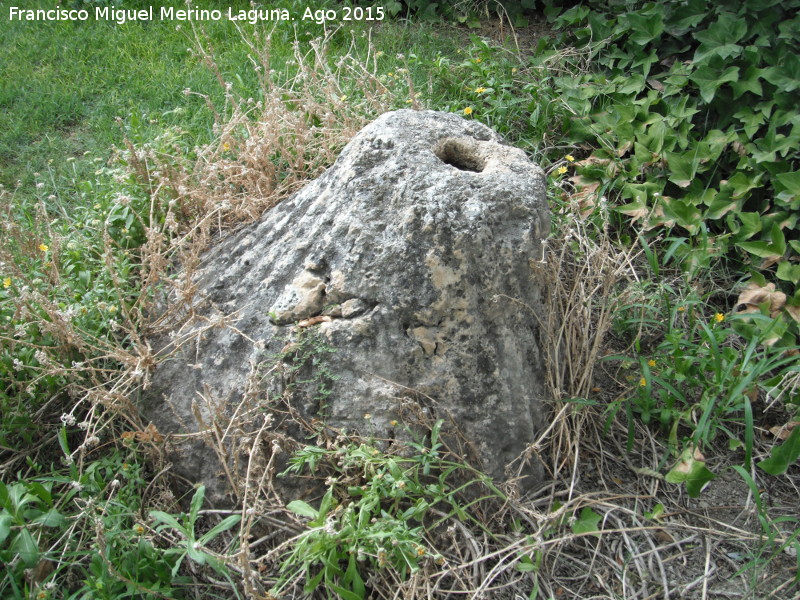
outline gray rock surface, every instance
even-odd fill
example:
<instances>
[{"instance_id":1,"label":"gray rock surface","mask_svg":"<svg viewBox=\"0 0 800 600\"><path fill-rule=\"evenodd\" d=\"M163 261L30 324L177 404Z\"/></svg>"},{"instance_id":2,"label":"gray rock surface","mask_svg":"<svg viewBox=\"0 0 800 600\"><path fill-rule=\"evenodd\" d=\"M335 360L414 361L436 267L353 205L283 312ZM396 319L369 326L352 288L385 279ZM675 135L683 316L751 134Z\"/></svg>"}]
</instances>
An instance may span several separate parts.
<instances>
[{"instance_id":1,"label":"gray rock surface","mask_svg":"<svg viewBox=\"0 0 800 600\"><path fill-rule=\"evenodd\" d=\"M392 438L402 399L415 398L439 416L451 415L467 435L488 474L503 479L505 465L525 451L543 425L545 392L542 358L537 339L538 282L533 279L529 262L541 259L541 241L550 232L544 173L518 149L506 145L486 126L451 114L403 110L383 115L356 135L325 174L267 213L258 222L227 237L205 255L196 280L199 292L193 307L194 316L170 337L155 341L169 357L158 364L142 403L142 412L162 433L204 430L231 445L233 427L247 442L263 421L256 417L230 425L233 412L264 415L287 385L287 367L300 335L334 350L324 353L328 372L290 402L292 411L310 422L316 418L335 428ZM234 442L224 468L217 453L197 437L186 438L175 458L175 470L192 481L206 483L208 499L223 505L230 490L223 473L245 469L247 456L237 457ZM541 473L534 463L526 473L532 484ZM330 392L316 397L321 382ZM302 377L314 380L311 366ZM242 404L244 396L257 400Z\"/></svg>"}]
</instances>

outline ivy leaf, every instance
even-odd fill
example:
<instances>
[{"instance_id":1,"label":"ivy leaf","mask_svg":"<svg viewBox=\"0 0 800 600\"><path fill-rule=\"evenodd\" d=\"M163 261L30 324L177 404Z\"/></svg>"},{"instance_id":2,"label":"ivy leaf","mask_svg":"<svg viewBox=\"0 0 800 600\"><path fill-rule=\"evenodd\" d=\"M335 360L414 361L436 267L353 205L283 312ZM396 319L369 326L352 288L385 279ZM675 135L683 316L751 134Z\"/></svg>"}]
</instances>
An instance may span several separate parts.
<instances>
[{"instance_id":1,"label":"ivy leaf","mask_svg":"<svg viewBox=\"0 0 800 600\"><path fill-rule=\"evenodd\" d=\"M763 74L763 70L750 65L739 80L731 83L735 99L741 97L744 93L749 92L759 96L763 96L763 89L759 79Z\"/></svg>"},{"instance_id":2,"label":"ivy leaf","mask_svg":"<svg viewBox=\"0 0 800 600\"><path fill-rule=\"evenodd\" d=\"M717 21L706 30L696 32L693 37L702 43L695 53L694 61L699 62L709 55L716 55L724 59L737 56L742 52L742 48L738 43L747 32L747 21L731 13L726 12L721 14Z\"/></svg>"},{"instance_id":3,"label":"ivy leaf","mask_svg":"<svg viewBox=\"0 0 800 600\"><path fill-rule=\"evenodd\" d=\"M781 173L776 176L777 181L773 185L777 194L777 199L790 204L792 209L796 209L793 202L800 197L800 171L793 171L795 172Z\"/></svg>"},{"instance_id":4,"label":"ivy leaf","mask_svg":"<svg viewBox=\"0 0 800 600\"><path fill-rule=\"evenodd\" d=\"M741 222L741 227L738 232L739 239L745 240L760 232L762 229L761 215L759 213L749 212L739 212L738 217Z\"/></svg>"},{"instance_id":5,"label":"ivy leaf","mask_svg":"<svg viewBox=\"0 0 800 600\"><path fill-rule=\"evenodd\" d=\"M691 448L687 448L682 454L680 459L672 469L666 474L665 478L667 482L676 484L685 483L687 491L690 497L695 498L699 496L707 483L717 476L707 469L700 453Z\"/></svg>"},{"instance_id":6,"label":"ivy leaf","mask_svg":"<svg viewBox=\"0 0 800 600\"><path fill-rule=\"evenodd\" d=\"M642 14L631 12L620 18L620 22L625 24L630 32L630 40L639 45L643 46L655 39L659 38L664 29L663 15L660 11L646 16Z\"/></svg>"},{"instance_id":7,"label":"ivy leaf","mask_svg":"<svg viewBox=\"0 0 800 600\"><path fill-rule=\"evenodd\" d=\"M796 284L800 283L800 265L792 264L789 260L784 260L779 262L776 274L777 278L781 280L790 282L796 285Z\"/></svg>"},{"instance_id":8,"label":"ivy leaf","mask_svg":"<svg viewBox=\"0 0 800 600\"><path fill-rule=\"evenodd\" d=\"M771 475L778 475L786 472L789 466L793 464L800 456L800 427L795 427L787 440L779 446L774 448L769 458L758 463L757 466Z\"/></svg>"},{"instance_id":9,"label":"ivy leaf","mask_svg":"<svg viewBox=\"0 0 800 600\"><path fill-rule=\"evenodd\" d=\"M670 171L669 180L682 188L688 187L695 177L699 163L698 159L695 152L691 152L682 154L676 153L670 153L666 156Z\"/></svg>"},{"instance_id":10,"label":"ivy leaf","mask_svg":"<svg viewBox=\"0 0 800 600\"><path fill-rule=\"evenodd\" d=\"M601 520L601 516L599 515L589 507L584 507L576 521L572 524L572 529L575 534L596 532L600 529L598 526Z\"/></svg>"},{"instance_id":11,"label":"ivy leaf","mask_svg":"<svg viewBox=\"0 0 800 600\"><path fill-rule=\"evenodd\" d=\"M734 66L730 66L722 72L717 68L712 68L711 66L703 65L695 70L689 77L698 87L702 98L706 103L710 103L714 98L717 89L727 82L737 81L739 76L739 68Z\"/></svg>"},{"instance_id":12,"label":"ivy leaf","mask_svg":"<svg viewBox=\"0 0 800 600\"><path fill-rule=\"evenodd\" d=\"M780 65L767 68L763 70L763 78L774 85L779 89L785 92L790 92L800 87L800 58L796 55L787 53L781 60Z\"/></svg>"}]
</instances>

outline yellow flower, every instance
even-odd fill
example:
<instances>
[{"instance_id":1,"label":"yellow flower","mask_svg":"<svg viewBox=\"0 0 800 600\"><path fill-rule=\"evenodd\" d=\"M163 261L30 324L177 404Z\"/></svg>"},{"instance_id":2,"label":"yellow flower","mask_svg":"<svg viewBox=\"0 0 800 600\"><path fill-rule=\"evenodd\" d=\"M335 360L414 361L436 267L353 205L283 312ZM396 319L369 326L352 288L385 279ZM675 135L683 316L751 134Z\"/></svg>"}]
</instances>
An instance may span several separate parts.
<instances>
[{"instance_id":1,"label":"yellow flower","mask_svg":"<svg viewBox=\"0 0 800 600\"><path fill-rule=\"evenodd\" d=\"M645 378L641 378L639 382L640 387L646 387L647 383Z\"/></svg>"},{"instance_id":2,"label":"yellow flower","mask_svg":"<svg viewBox=\"0 0 800 600\"><path fill-rule=\"evenodd\" d=\"M685 307L681 306L677 308L678 312L685 312Z\"/></svg>"},{"instance_id":3,"label":"yellow flower","mask_svg":"<svg viewBox=\"0 0 800 600\"><path fill-rule=\"evenodd\" d=\"M717 323L722 322L725 318L723 314L721 313L716 313L714 317Z\"/></svg>"},{"instance_id":4,"label":"yellow flower","mask_svg":"<svg viewBox=\"0 0 800 600\"><path fill-rule=\"evenodd\" d=\"M398 421L396 420L392 420L391 422L390 420L390 425L394 427L398 425Z\"/></svg>"},{"instance_id":5,"label":"yellow flower","mask_svg":"<svg viewBox=\"0 0 800 600\"><path fill-rule=\"evenodd\" d=\"M476 57L475 62L478 63L482 62L482 59L481 58L477 58Z\"/></svg>"},{"instance_id":6,"label":"yellow flower","mask_svg":"<svg viewBox=\"0 0 800 600\"><path fill-rule=\"evenodd\" d=\"M565 159L570 163L575 161L575 157L569 154L565 156Z\"/></svg>"},{"instance_id":7,"label":"yellow flower","mask_svg":"<svg viewBox=\"0 0 800 600\"><path fill-rule=\"evenodd\" d=\"M484 93L486 90L487 89L483 87L479 87L475 89L475 92L479 94Z\"/></svg>"},{"instance_id":8,"label":"yellow flower","mask_svg":"<svg viewBox=\"0 0 800 600\"><path fill-rule=\"evenodd\" d=\"M512 74L516 74L518 70L517 68L512 68L511 71Z\"/></svg>"},{"instance_id":9,"label":"yellow flower","mask_svg":"<svg viewBox=\"0 0 800 600\"><path fill-rule=\"evenodd\" d=\"M46 252L49 250L49 246L43 243L41 243L38 247L40 251L45 252Z\"/></svg>"},{"instance_id":10,"label":"yellow flower","mask_svg":"<svg viewBox=\"0 0 800 600\"><path fill-rule=\"evenodd\" d=\"M416 552L417 556L421 557L425 555L425 550L422 546L418 546L416 550Z\"/></svg>"},{"instance_id":11,"label":"yellow flower","mask_svg":"<svg viewBox=\"0 0 800 600\"><path fill-rule=\"evenodd\" d=\"M228 142L224 142L222 146L223 151L227 151L226 152L230 150L230 145Z\"/></svg>"},{"instance_id":12,"label":"yellow flower","mask_svg":"<svg viewBox=\"0 0 800 600\"><path fill-rule=\"evenodd\" d=\"M111 305L108 309L108 310L110 313L114 313L117 311L117 307L115 305Z\"/></svg>"},{"instance_id":13,"label":"yellow flower","mask_svg":"<svg viewBox=\"0 0 800 600\"><path fill-rule=\"evenodd\" d=\"M562 165L557 170L558 173L560 174L564 174L568 171L567 167Z\"/></svg>"},{"instance_id":14,"label":"yellow flower","mask_svg":"<svg viewBox=\"0 0 800 600\"><path fill-rule=\"evenodd\" d=\"M650 359L647 363L649 367L654 367L656 366L656 362L654 359Z\"/></svg>"},{"instance_id":15,"label":"yellow flower","mask_svg":"<svg viewBox=\"0 0 800 600\"><path fill-rule=\"evenodd\" d=\"M8 289L6 288L10 288L12 284L12 280L11 277L7 277L3 279L3 288Z\"/></svg>"},{"instance_id":16,"label":"yellow flower","mask_svg":"<svg viewBox=\"0 0 800 600\"><path fill-rule=\"evenodd\" d=\"M473 110L472 107L466 107L463 112L464 112L464 114L468 116L472 114Z\"/></svg>"},{"instance_id":17,"label":"yellow flower","mask_svg":"<svg viewBox=\"0 0 800 600\"><path fill-rule=\"evenodd\" d=\"M134 532L138 535L143 535L145 531L144 527L140 524L138 524L134 526Z\"/></svg>"}]
</instances>

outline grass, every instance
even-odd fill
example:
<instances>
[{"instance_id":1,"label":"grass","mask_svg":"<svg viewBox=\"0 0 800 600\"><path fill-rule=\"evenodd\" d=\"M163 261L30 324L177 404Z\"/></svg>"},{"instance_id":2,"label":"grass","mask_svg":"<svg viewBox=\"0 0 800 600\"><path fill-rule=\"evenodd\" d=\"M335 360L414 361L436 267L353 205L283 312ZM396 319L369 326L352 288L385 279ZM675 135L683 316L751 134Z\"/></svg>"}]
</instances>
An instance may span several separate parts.
<instances>
[{"instance_id":1,"label":"grass","mask_svg":"<svg viewBox=\"0 0 800 600\"><path fill-rule=\"evenodd\" d=\"M507 588L533 598L627 598L661 596L667 589L706 598L711 575L733 578L753 597L788 598L798 587L790 556L798 547L797 509L785 508L797 475L788 441L771 478L756 467L788 433L798 382L791 358L761 343L770 332L770 307L784 307L773 288L755 286L744 299L762 329L731 313L730 283L707 268L694 278L664 256L680 256L677 247L654 240L616 212L611 191L583 180L579 169L612 167L590 162L590 149L567 140L572 109L560 92L559 78L588 70L586 50L541 48L527 56L460 30L403 22L333 30L314 25L237 30L226 22L207 24L203 31L166 24L9 23L0 19L0 107L0 173L4 234L0 251L0 559L6 568L0 596L12 598L185 598L203 584L206 597L269 597L269 589L298 593L318 576L321 587L346 597L362 597L367 586L383 598L400 589L406 598L425 597L429 586L473 597ZM180 306L154 320L154 298L166 288L191 298L190 277L175 279L170 264L191 273L202 250L225 228L253 219L330 164L346 140L380 111L407 106L443 109L487 122L523 148L547 170L555 223L547 254L533 270L548 283L547 317L543 322L554 422L530 446L550 467L552 480L536 497L523 499L484 480L447 448L412 444L397 455L372 452L374 440L351 437L334 440L323 453L302 449L293 460L331 490L322 506L269 504L269 477L250 484L241 511L204 511L202 488L180 502L160 453L163 435L138 420L134 401L155 360L144 336L179 323ZM731 471L739 477L721 495L741 494L741 514L731 523L698 516L697 494L714 492ZM346 539L327 530L328 523L366 539L362 560L379 567L374 578L363 578ZM479 503L450 480L458 472L489 490ZM434 443L442 423L426 421L420 412L408 417ZM402 544L382 554L386 526L400 536ZM727 550L711 564L709 547L722 544Z\"/></svg>"}]
</instances>

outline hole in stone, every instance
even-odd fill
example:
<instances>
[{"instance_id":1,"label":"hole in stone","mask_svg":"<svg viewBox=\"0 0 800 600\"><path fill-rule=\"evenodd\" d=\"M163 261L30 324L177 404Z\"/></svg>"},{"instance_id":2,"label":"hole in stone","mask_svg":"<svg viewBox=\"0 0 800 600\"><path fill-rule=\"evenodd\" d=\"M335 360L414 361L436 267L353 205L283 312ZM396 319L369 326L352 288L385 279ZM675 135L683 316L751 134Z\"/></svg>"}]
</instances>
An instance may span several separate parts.
<instances>
[{"instance_id":1,"label":"hole in stone","mask_svg":"<svg viewBox=\"0 0 800 600\"><path fill-rule=\"evenodd\" d=\"M482 172L485 167L485 162L483 158L478 155L477 146L462 140L451 138L447 138L437 143L433 150L434 154L443 162L456 168L463 171L478 172Z\"/></svg>"}]
</instances>

